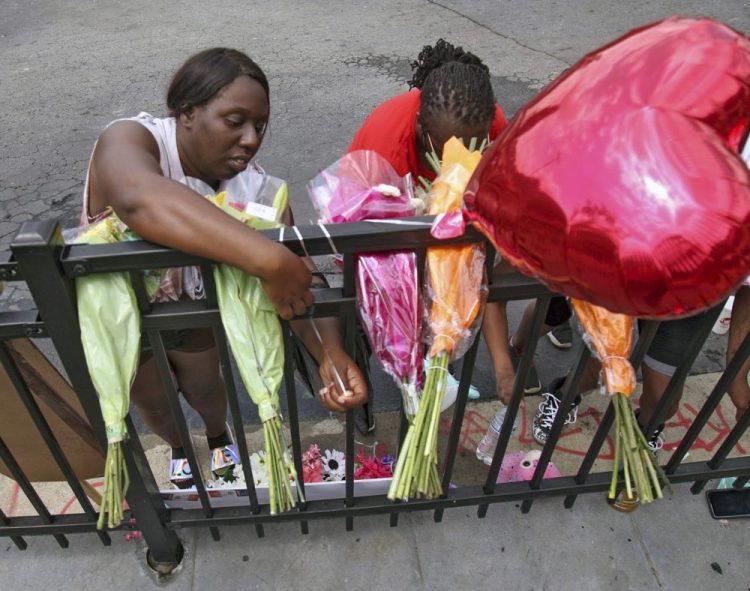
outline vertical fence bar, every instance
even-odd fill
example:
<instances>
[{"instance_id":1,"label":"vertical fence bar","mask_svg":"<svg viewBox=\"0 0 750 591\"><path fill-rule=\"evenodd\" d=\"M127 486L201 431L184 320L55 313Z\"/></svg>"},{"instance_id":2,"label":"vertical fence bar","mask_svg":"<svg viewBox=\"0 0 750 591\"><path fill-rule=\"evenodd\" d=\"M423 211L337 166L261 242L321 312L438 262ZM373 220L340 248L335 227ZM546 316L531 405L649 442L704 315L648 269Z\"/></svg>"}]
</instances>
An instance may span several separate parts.
<instances>
[{"instance_id":1,"label":"vertical fence bar","mask_svg":"<svg viewBox=\"0 0 750 591\"><path fill-rule=\"evenodd\" d=\"M129 275L140 313L145 314L149 313L152 309L152 306L150 302L144 285L142 272L136 271L130 271Z\"/></svg>"},{"instance_id":2,"label":"vertical fence bar","mask_svg":"<svg viewBox=\"0 0 750 591\"><path fill-rule=\"evenodd\" d=\"M41 499L36 492L28 479L6 445L2 438L0 438L0 458L6 466L30 503L44 524L49 524L53 523L54 519ZM67 548L69 545L67 538L61 534L54 534L53 536L61 548Z\"/></svg>"},{"instance_id":3,"label":"vertical fence bar","mask_svg":"<svg viewBox=\"0 0 750 591\"><path fill-rule=\"evenodd\" d=\"M405 436L409 426L404 407L402 402L400 413L400 423L397 444L397 448L393 455L396 459L401 450ZM395 527L398 525L399 515L398 511L390 513L390 518L389 522L391 527Z\"/></svg>"},{"instance_id":4,"label":"vertical fence bar","mask_svg":"<svg viewBox=\"0 0 750 591\"><path fill-rule=\"evenodd\" d=\"M549 434L544 446L536 468L529 485L531 489L538 489L541 484L543 477L563 429L565 420L576 396L579 395L578 388L591 356L590 351L585 343L581 343L576 364L572 374L566 382L562 399L557 413L555 417ZM528 513L534 501L530 498L523 501L521 508L522 513Z\"/></svg>"},{"instance_id":5,"label":"vertical fence bar","mask_svg":"<svg viewBox=\"0 0 750 591\"><path fill-rule=\"evenodd\" d=\"M4 342L0 342L0 361L12 383L17 393L49 451L85 513L91 518L92 522L96 522L98 516L82 487L69 462L63 453L48 424L28 387L12 359ZM105 531L98 531L97 534L104 545L111 545L111 539Z\"/></svg>"},{"instance_id":6,"label":"vertical fence bar","mask_svg":"<svg viewBox=\"0 0 750 591\"><path fill-rule=\"evenodd\" d=\"M88 420L103 449L107 447L104 426L96 392L90 378L80 338L74 282L63 274L58 258L58 247L63 244L58 222L25 222L12 242L11 249L56 349ZM181 561L184 551L181 543L175 532L165 528L166 508L160 496L152 473L140 445L131 445L125 442L123 451L130 478L127 500L147 544L151 558L158 563L176 565ZM82 267L79 274L85 274L86 268Z\"/></svg>"},{"instance_id":7,"label":"vertical fence bar","mask_svg":"<svg viewBox=\"0 0 750 591\"><path fill-rule=\"evenodd\" d=\"M688 373L708 337L715 322L722 310L723 304L706 312L699 326L689 343L683 360L670 380L657 405L656 409L644 430L647 441L651 438L659 425L664 420L667 410L673 401L681 396Z\"/></svg>"},{"instance_id":8,"label":"vertical fence bar","mask_svg":"<svg viewBox=\"0 0 750 591\"><path fill-rule=\"evenodd\" d=\"M664 470L668 475L674 473L684 458L686 454L699 435L701 431L718 405L743 364L750 353L750 332L742 342L734 357L727 366L714 387L711 393L666 465Z\"/></svg>"},{"instance_id":9,"label":"vertical fence bar","mask_svg":"<svg viewBox=\"0 0 750 591\"><path fill-rule=\"evenodd\" d=\"M511 401L507 408L506 413L487 478L484 487L484 493L489 495L494 493L497 478L511 435L521 401L524 395L524 386L528 371L531 366L544 319L547 313L552 294L548 294L538 297L527 340L520 359L511 397ZM485 503L479 505L477 513L479 518L485 518L489 505Z\"/></svg>"},{"instance_id":10,"label":"vertical fence bar","mask_svg":"<svg viewBox=\"0 0 750 591\"><path fill-rule=\"evenodd\" d=\"M610 401L584 458L575 477L575 482L580 485L585 482L610 430L615 418L612 402ZM638 340L630 357L631 364L636 372L641 364L655 335L659 325L659 321L644 321L640 327ZM567 495L563 503L566 508L571 508L575 502L577 495Z\"/></svg>"},{"instance_id":11,"label":"vertical fence bar","mask_svg":"<svg viewBox=\"0 0 750 591\"><path fill-rule=\"evenodd\" d=\"M464 357L451 426L451 430L449 434L442 483L443 492L441 498L447 497L449 489L462 427L469 390L471 386L471 380L481 337L479 330L472 344ZM434 511L433 520L440 523L445 509L439 508Z\"/></svg>"},{"instance_id":12,"label":"vertical fence bar","mask_svg":"<svg viewBox=\"0 0 750 591\"><path fill-rule=\"evenodd\" d=\"M301 497L306 499L304 477L302 462L302 451L299 418L296 394L296 384L294 373L293 346L291 328L288 322L282 320L281 324L284 342L284 376L290 433L292 441L292 451L295 470L297 474L298 499ZM301 533L305 535L309 533L308 521L303 519L300 522ZM306 503L299 502L299 511L305 511Z\"/></svg>"},{"instance_id":13,"label":"vertical fence bar","mask_svg":"<svg viewBox=\"0 0 750 591\"><path fill-rule=\"evenodd\" d=\"M19 550L27 550L27 544L25 540L20 536L10 536L11 541L16 545ZM10 520L6 516L0 508L0 523L6 526L10 525Z\"/></svg>"},{"instance_id":14,"label":"vertical fence bar","mask_svg":"<svg viewBox=\"0 0 750 591\"><path fill-rule=\"evenodd\" d=\"M233 375L226 338L223 327L220 323L214 327L214 336L217 348L218 357L228 403L232 417L232 422L243 471L249 503L253 514L258 514L260 511L252 468L249 455L239 403L237 390ZM264 536L264 528L262 523L255 524L256 533L259 538ZM204 279L207 297L212 290L206 284ZM204 278L207 272L203 271Z\"/></svg>"},{"instance_id":15,"label":"vertical fence bar","mask_svg":"<svg viewBox=\"0 0 750 591\"><path fill-rule=\"evenodd\" d=\"M206 264L200 266L201 276L207 308L218 309L218 301L214 273L214 265Z\"/></svg>"},{"instance_id":16,"label":"vertical fence bar","mask_svg":"<svg viewBox=\"0 0 750 591\"><path fill-rule=\"evenodd\" d=\"M708 463L708 467L713 470L718 469L734 447L738 442L750 425L750 409L747 409L743 414L733 429L729 433L720 447ZM694 482L691 488L691 493L698 494L705 486L708 480L701 480Z\"/></svg>"},{"instance_id":17,"label":"vertical fence bar","mask_svg":"<svg viewBox=\"0 0 750 591\"><path fill-rule=\"evenodd\" d=\"M354 460L355 452L354 429L354 409L346 409L346 443L345 484L346 498L345 503L347 507L353 507L355 503L354 494ZM356 359L356 311L348 306L346 311L343 315L345 324L344 329L346 351L352 359ZM356 290L355 282L356 270L356 257L352 254L344 254L343 296L347 297L354 297ZM346 516L346 531L353 531L353 516Z\"/></svg>"},{"instance_id":18,"label":"vertical fence bar","mask_svg":"<svg viewBox=\"0 0 750 591\"><path fill-rule=\"evenodd\" d=\"M209 518L214 514L206 490L199 462L193 446L189 431L180 402L178 393L161 335L158 330L147 330L146 333L150 342L164 391L166 394L170 409L176 424L182 446L187 456L188 461L191 468L191 472L205 516ZM218 527L210 527L211 535L217 542L220 538Z\"/></svg>"}]
</instances>

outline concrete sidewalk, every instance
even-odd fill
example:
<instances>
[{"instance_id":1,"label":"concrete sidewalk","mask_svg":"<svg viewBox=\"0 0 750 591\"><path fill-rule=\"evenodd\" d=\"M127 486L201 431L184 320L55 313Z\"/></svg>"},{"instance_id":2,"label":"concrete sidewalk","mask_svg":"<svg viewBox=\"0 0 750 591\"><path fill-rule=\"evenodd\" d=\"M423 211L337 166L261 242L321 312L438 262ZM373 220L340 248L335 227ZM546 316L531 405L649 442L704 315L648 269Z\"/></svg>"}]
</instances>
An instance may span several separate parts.
<instances>
[{"instance_id":1,"label":"concrete sidewalk","mask_svg":"<svg viewBox=\"0 0 750 591\"><path fill-rule=\"evenodd\" d=\"M600 494L581 497L571 511L563 508L561 499L538 499L529 515L522 515L517 504L493 505L485 519L478 519L474 508L447 510L442 524L434 524L431 513L403 514L397 528L389 528L387 516L356 518L354 532L345 532L343 519L311 522L309 535L302 536L296 524L266 525L266 537L258 540L252 527L222 528L222 540L214 543L206 529L182 531L187 554L179 570L167 581L157 582L145 564L143 544L125 542L121 533L114 536L112 548L103 548L93 534L72 537L70 549L61 550L51 538L31 539L28 551L20 552L5 539L0 564L1 587L6 590L99 589L110 591L167 588L175 590L232 589L367 589L494 590L498 589L601 590L657 589L672 590L746 590L750 584L750 569L747 558L750 536L747 521L721 522L710 519L703 495L694 496L681 484L673 498L626 515L609 509Z\"/></svg>"}]
</instances>

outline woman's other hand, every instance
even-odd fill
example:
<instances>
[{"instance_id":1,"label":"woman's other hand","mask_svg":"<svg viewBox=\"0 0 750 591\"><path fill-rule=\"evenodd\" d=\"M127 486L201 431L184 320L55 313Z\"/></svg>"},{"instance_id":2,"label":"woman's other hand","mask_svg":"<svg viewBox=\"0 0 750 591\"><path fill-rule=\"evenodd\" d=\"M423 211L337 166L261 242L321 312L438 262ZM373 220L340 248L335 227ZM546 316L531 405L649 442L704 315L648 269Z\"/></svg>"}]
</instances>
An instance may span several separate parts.
<instances>
[{"instance_id":1,"label":"woman's other hand","mask_svg":"<svg viewBox=\"0 0 750 591\"><path fill-rule=\"evenodd\" d=\"M343 412L348 409L361 406L367 402L368 396L366 381L361 371L354 361L346 352L339 348L333 348L320 364L319 372L324 386L320 393L321 403L329 410L335 412ZM346 390L342 393L336 371L344 383Z\"/></svg>"}]
</instances>

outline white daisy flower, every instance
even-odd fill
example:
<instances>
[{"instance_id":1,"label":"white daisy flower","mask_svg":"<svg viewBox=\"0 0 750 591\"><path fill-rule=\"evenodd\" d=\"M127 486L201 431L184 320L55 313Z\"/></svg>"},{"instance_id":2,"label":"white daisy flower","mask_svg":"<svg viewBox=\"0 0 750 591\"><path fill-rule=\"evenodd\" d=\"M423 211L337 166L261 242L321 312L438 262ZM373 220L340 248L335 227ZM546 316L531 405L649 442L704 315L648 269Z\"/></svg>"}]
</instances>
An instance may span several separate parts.
<instances>
[{"instance_id":1,"label":"white daisy flower","mask_svg":"<svg viewBox=\"0 0 750 591\"><path fill-rule=\"evenodd\" d=\"M338 450L328 450L327 448L322 456L324 480L329 481L340 481L345 479L345 457L344 453Z\"/></svg>"}]
</instances>

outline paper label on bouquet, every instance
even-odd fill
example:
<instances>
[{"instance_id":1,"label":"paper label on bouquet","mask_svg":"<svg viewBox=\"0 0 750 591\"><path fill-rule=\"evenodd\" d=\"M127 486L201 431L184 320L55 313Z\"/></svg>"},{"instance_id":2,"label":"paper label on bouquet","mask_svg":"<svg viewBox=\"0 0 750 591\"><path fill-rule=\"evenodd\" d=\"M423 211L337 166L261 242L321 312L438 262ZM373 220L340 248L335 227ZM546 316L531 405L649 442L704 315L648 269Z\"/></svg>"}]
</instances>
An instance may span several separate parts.
<instances>
[{"instance_id":1,"label":"paper label on bouquet","mask_svg":"<svg viewBox=\"0 0 750 591\"><path fill-rule=\"evenodd\" d=\"M258 203L254 202L249 202L245 208L245 213L267 221L278 221L277 219L278 213L276 208Z\"/></svg>"}]
</instances>

